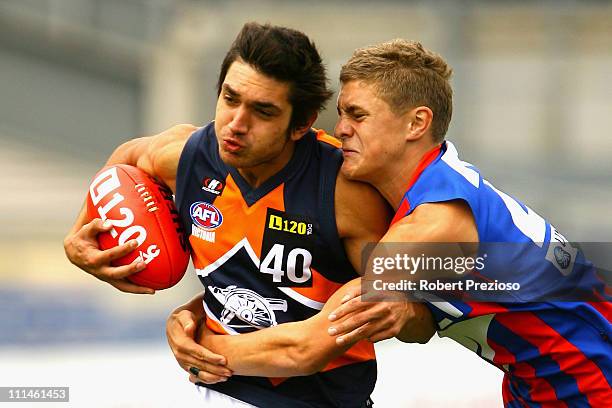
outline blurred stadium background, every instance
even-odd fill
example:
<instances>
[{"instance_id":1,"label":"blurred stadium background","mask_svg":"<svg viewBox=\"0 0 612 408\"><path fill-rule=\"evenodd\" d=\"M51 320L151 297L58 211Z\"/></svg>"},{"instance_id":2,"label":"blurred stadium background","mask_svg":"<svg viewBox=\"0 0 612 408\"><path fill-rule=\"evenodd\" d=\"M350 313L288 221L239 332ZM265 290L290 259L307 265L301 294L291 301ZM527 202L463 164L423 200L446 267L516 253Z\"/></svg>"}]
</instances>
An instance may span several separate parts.
<instances>
[{"instance_id":1,"label":"blurred stadium background","mask_svg":"<svg viewBox=\"0 0 612 408\"><path fill-rule=\"evenodd\" d=\"M607 1L381 1L294 1L278 2L155 0L0 0L0 220L0 386L71 386L71 406L130 407L198 406L198 399L165 343L164 320L171 309L197 293L200 285L191 273L176 288L145 297L122 294L76 269L64 258L62 240L82 203L90 179L116 145L134 136L153 134L179 122L203 124L214 118L216 76L222 57L241 25L250 20L286 25L305 31L320 47L336 90L339 68L355 48L396 37L415 39L446 57L454 68L455 114L447 137L501 189L517 196L547 218L573 241L610 241L612 234L612 24L612 4ZM500 374L460 346L441 338L425 346L401 345L392 340L379 345L380 379L373 397L377 407L501 407ZM316 124L331 131L336 117L333 103Z\"/></svg>"}]
</instances>

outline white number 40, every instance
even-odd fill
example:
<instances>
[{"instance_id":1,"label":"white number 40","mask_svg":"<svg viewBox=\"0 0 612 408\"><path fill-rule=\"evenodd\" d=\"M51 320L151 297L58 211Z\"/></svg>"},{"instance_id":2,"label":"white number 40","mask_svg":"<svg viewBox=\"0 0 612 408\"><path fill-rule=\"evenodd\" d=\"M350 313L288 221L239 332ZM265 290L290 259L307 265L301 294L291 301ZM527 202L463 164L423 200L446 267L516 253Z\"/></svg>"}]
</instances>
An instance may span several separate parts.
<instances>
[{"instance_id":1,"label":"white number 40","mask_svg":"<svg viewBox=\"0 0 612 408\"><path fill-rule=\"evenodd\" d=\"M303 283L309 280L311 276L310 266L312 261L312 256L310 252L301 248L294 248L288 253L286 274L288 279L295 283ZM284 256L284 245L275 243L261 263L260 272L273 275L273 282L282 282L282 278L285 274L282 268L282 263ZM303 257L301 276L296 276L296 267L298 256Z\"/></svg>"}]
</instances>

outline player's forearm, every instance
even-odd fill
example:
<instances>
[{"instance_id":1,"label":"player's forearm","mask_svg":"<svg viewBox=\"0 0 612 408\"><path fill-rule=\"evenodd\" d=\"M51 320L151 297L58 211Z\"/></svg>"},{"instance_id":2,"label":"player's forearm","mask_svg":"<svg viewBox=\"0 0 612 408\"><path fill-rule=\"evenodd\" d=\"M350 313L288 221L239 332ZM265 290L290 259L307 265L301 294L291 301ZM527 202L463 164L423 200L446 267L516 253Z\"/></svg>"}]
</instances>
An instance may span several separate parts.
<instances>
[{"instance_id":1,"label":"player's forearm","mask_svg":"<svg viewBox=\"0 0 612 408\"><path fill-rule=\"evenodd\" d=\"M329 323L327 316L340 302L339 298L340 292L335 293L320 313L304 321L287 323L245 334L237 335L215 335L210 332L205 332L200 342L205 347L227 358L228 366L235 374L252 376L285 377L309 375L322 370L330 361L344 353L353 343L338 345L333 337L327 334Z\"/></svg>"},{"instance_id":2,"label":"player's forearm","mask_svg":"<svg viewBox=\"0 0 612 408\"><path fill-rule=\"evenodd\" d=\"M256 332L238 335L216 335L209 333L205 333L200 341L203 346L218 354L224 355L227 359L227 367L237 375L279 377L285 377L306 375L316 372L315 360L308 361L311 357L307 339L302 334L301 323L286 323L276 327L260 330Z\"/></svg>"}]
</instances>

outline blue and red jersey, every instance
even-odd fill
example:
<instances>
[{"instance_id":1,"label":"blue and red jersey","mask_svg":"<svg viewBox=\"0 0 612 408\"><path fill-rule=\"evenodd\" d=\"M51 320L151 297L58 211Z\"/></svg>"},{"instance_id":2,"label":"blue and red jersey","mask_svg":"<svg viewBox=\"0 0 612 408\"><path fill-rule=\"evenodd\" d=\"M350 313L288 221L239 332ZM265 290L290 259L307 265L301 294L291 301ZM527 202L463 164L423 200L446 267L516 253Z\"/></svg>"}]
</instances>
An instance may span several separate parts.
<instances>
[{"instance_id":1,"label":"blue and red jersey","mask_svg":"<svg viewBox=\"0 0 612 408\"><path fill-rule=\"evenodd\" d=\"M481 247L487 243L513 243L513 252L505 258L505 271L512 271L511 278L526 287L538 287L537 301L517 295L514 301L487 302L429 297L428 305L436 320L439 336L452 338L504 371L503 398L505 407L612 407L612 304L605 291L605 284L597 278L593 265L549 223L528 207L493 186L471 164L461 161L453 144L447 141L425 155L412 177L393 222L408 216L421 204L462 200L470 207L477 227ZM547 296L576 290L591 291L590 299L569 301L547 300Z\"/></svg>"}]
</instances>

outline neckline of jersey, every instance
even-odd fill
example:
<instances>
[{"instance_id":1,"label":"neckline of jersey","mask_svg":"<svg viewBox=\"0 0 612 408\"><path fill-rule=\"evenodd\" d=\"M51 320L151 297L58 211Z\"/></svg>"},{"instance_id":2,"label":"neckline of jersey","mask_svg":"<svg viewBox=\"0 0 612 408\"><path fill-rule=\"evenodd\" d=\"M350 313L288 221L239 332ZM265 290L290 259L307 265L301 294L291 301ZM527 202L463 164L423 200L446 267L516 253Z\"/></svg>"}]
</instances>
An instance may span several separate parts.
<instances>
[{"instance_id":1,"label":"neckline of jersey","mask_svg":"<svg viewBox=\"0 0 612 408\"><path fill-rule=\"evenodd\" d=\"M395 224L399 219L403 218L405 214L410 208L410 204L408 203L406 195L414 185L425 169L437 158L446 150L446 143L444 142L436 146L423 155L416 168L413 172L405 189L405 192L393 218L390 224L391 225Z\"/></svg>"},{"instance_id":2,"label":"neckline of jersey","mask_svg":"<svg viewBox=\"0 0 612 408\"><path fill-rule=\"evenodd\" d=\"M289 162L278 172L269 178L259 186L254 188L248 183L235 167L229 166L222 161L218 153L218 147L217 145L216 153L218 160L225 165L239 189L243 198L249 207L283 183L289 180L295 172L303 163L308 153L310 144L307 140L317 137L311 128L295 145L295 149Z\"/></svg>"}]
</instances>

